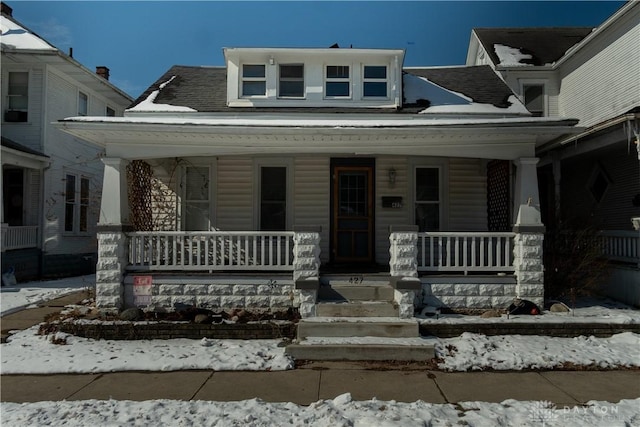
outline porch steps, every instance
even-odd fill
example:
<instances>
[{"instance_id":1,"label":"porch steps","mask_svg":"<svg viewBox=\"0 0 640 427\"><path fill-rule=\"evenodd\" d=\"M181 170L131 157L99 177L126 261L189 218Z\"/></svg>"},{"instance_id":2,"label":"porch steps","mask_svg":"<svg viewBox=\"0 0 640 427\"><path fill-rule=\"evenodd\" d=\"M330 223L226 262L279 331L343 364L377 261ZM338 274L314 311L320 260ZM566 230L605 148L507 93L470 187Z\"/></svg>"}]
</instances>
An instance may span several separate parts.
<instances>
[{"instance_id":1,"label":"porch steps","mask_svg":"<svg viewBox=\"0 0 640 427\"><path fill-rule=\"evenodd\" d=\"M339 360L362 361L371 360L424 361L434 357L434 342L420 338L418 322L414 319L400 319L397 305L394 302L394 290L387 276L345 277L341 276L321 277L316 308L316 317L301 320L297 327L297 341L287 346L286 352L297 360Z\"/></svg>"}]
</instances>

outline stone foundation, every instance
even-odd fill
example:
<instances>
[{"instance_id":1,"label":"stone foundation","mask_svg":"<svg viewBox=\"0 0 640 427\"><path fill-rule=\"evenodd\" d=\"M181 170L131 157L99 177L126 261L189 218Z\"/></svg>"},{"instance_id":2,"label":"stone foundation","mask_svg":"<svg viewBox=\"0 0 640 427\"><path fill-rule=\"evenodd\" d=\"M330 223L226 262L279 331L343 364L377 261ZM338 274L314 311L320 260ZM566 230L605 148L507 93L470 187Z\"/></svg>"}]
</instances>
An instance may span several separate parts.
<instances>
[{"instance_id":1,"label":"stone foundation","mask_svg":"<svg viewBox=\"0 0 640 427\"><path fill-rule=\"evenodd\" d=\"M435 278L421 277L422 293L422 304L426 306L456 309L506 309L517 296L517 286L515 278L510 276L498 277L452 277L448 278L444 277Z\"/></svg>"}]
</instances>

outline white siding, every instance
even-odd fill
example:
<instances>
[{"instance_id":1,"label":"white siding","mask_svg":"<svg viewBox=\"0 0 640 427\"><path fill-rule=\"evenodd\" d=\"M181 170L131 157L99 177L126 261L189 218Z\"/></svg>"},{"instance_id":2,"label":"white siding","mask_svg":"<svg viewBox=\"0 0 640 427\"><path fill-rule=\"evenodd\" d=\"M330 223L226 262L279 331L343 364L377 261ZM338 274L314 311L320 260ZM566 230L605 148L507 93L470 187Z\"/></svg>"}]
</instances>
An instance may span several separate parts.
<instances>
[{"instance_id":1,"label":"white siding","mask_svg":"<svg viewBox=\"0 0 640 427\"><path fill-rule=\"evenodd\" d=\"M254 210L253 185L253 159L248 157L220 157L217 164L217 180L216 227L222 230L237 231L246 231L255 229L253 214Z\"/></svg>"},{"instance_id":2,"label":"white siding","mask_svg":"<svg viewBox=\"0 0 640 427\"><path fill-rule=\"evenodd\" d=\"M3 63L2 76L3 85L1 90L5 94L8 72L29 72L29 90L28 113L28 122L24 123L10 123L4 122L4 114L6 97L2 96L2 136L10 139L34 150L38 151L42 151L42 134L43 111L44 73L42 67L34 67L29 64L14 65L5 67Z\"/></svg>"},{"instance_id":3,"label":"white siding","mask_svg":"<svg viewBox=\"0 0 640 427\"><path fill-rule=\"evenodd\" d=\"M481 159L472 159L452 158L449 162L449 230L456 231L483 231L487 229L486 192L486 164Z\"/></svg>"},{"instance_id":4,"label":"white siding","mask_svg":"<svg viewBox=\"0 0 640 427\"><path fill-rule=\"evenodd\" d=\"M561 67L562 91L560 98L560 114L569 117L576 117L581 119L579 126L590 126L627 112L632 108L639 105L640 99L640 49L638 48L640 39L640 7L634 7L629 14L591 41L590 45L577 53Z\"/></svg>"}]
</instances>

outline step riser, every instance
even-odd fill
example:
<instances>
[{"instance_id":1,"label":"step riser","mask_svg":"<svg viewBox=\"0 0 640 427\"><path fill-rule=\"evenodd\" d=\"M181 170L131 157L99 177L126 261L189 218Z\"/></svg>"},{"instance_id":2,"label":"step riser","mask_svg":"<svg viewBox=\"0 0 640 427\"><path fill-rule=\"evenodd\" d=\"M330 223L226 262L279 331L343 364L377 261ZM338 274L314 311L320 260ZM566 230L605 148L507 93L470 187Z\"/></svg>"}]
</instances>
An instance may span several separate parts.
<instances>
[{"instance_id":1,"label":"step riser","mask_svg":"<svg viewBox=\"0 0 640 427\"><path fill-rule=\"evenodd\" d=\"M359 300L386 301L393 301L394 297L394 290L389 286L348 285L334 285L332 286L320 286L318 293L318 298L321 300L337 300L341 299L355 301Z\"/></svg>"},{"instance_id":2,"label":"step riser","mask_svg":"<svg viewBox=\"0 0 640 427\"><path fill-rule=\"evenodd\" d=\"M398 323L344 322L299 322L297 329L297 336L299 340L308 337L364 337L369 336L391 338L414 338L419 336L418 323Z\"/></svg>"},{"instance_id":3,"label":"step riser","mask_svg":"<svg viewBox=\"0 0 640 427\"><path fill-rule=\"evenodd\" d=\"M349 303L320 303L316 305L316 316L321 317L399 317L399 312L397 307L390 303L349 304Z\"/></svg>"},{"instance_id":4,"label":"step riser","mask_svg":"<svg viewBox=\"0 0 640 427\"><path fill-rule=\"evenodd\" d=\"M321 346L303 345L292 345L287 347L286 352L297 360L320 360L330 361L347 360L354 361L375 360L379 361L384 360L409 361L425 361L435 357L434 346L394 346L372 345L325 345Z\"/></svg>"}]
</instances>

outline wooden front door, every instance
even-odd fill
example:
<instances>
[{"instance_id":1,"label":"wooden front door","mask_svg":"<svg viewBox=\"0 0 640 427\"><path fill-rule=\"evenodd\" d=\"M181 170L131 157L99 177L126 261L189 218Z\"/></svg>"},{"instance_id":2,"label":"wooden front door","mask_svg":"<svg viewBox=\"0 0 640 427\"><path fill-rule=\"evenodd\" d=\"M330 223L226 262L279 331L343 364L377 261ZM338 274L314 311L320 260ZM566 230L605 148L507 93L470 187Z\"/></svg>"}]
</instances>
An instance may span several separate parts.
<instances>
[{"instance_id":1,"label":"wooden front door","mask_svg":"<svg viewBox=\"0 0 640 427\"><path fill-rule=\"evenodd\" d=\"M332 168L333 187L332 196L332 260L337 263L351 262L362 263L373 263L374 225L373 208L374 204L373 177L373 159L364 159L369 161L350 164L343 162L337 162Z\"/></svg>"}]
</instances>

